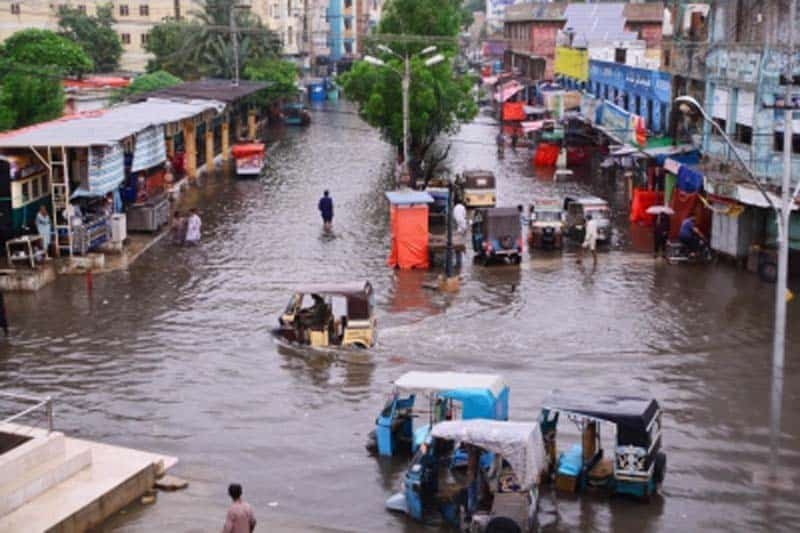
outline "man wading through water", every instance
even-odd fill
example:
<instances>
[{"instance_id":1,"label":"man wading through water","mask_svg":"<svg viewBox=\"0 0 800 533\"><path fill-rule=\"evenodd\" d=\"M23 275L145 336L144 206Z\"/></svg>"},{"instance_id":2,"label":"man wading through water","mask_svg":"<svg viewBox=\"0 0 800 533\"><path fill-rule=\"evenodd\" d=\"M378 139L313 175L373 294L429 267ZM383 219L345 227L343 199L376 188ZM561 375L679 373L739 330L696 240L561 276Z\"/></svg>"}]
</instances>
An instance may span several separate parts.
<instances>
[{"instance_id":1,"label":"man wading through water","mask_svg":"<svg viewBox=\"0 0 800 533\"><path fill-rule=\"evenodd\" d=\"M333 209L333 201L329 194L329 190L325 190L322 198L319 199L318 208L322 218L325 231L329 231L332 229Z\"/></svg>"}]
</instances>

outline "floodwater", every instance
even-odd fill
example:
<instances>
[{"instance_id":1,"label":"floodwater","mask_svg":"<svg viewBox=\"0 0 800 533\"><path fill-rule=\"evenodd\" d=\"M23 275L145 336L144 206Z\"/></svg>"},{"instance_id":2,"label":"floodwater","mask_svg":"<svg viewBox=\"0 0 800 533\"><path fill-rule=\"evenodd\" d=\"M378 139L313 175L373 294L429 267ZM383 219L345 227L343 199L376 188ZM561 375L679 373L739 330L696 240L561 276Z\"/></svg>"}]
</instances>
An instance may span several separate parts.
<instances>
[{"instance_id":1,"label":"floodwater","mask_svg":"<svg viewBox=\"0 0 800 533\"><path fill-rule=\"evenodd\" d=\"M500 205L527 203L535 195L589 189L608 197L618 209L614 247L601 255L596 269L576 265L573 253L536 255L519 266L479 267L465 261L460 293L448 297L425 289L437 272L395 272L384 266L389 244L388 209L383 193L391 184L392 151L343 104L314 112L312 127L272 132L268 171L256 182L215 176L187 195L186 205L197 205L204 222L200 247L176 249L163 239L126 271L96 277L91 295L81 277L62 277L38 293L6 295L13 335L0 344L0 388L56 397L56 426L69 434L179 456L176 473L191 482L186 491L161 495L154 506L132 507L110 521L107 528L128 532L217 530L225 517L227 483L239 481L265 529L307 529L309 524L358 531L430 531L384 510L383 501L398 488L405 461L376 461L362 446L394 378L411 369L498 372L510 382L512 419L534 420L543 397L553 388L587 393L636 389L658 397L664 409L664 448L669 458L663 496L648 504L608 497L546 499L541 520L545 531L695 531L792 530L800 519L800 379L799 302L790 304L781 460L784 483L795 490L769 489L758 482L767 468L773 287L731 266L669 266L631 248L622 189L588 179L556 185L546 176L534 177L524 148L498 162L493 141L496 126L486 114L462 129L452 143L453 168L488 167L497 173ZM376 288L380 344L374 349L337 358L278 350L269 334L295 283L342 281L369 279ZM335 236L323 235L315 201L329 187L336 204Z\"/></svg>"}]
</instances>

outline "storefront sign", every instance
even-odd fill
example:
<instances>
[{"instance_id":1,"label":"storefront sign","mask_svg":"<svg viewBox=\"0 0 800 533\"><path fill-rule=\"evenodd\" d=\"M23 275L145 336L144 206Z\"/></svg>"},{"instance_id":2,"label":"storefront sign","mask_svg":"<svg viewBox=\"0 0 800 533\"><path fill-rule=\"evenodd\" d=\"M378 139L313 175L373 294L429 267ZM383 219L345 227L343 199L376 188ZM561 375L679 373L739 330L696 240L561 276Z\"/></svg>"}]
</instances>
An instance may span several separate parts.
<instances>
[{"instance_id":1,"label":"storefront sign","mask_svg":"<svg viewBox=\"0 0 800 533\"><path fill-rule=\"evenodd\" d=\"M565 76L575 80L585 82L588 78L588 68L589 62L588 55L588 51L584 49L575 49L564 47L557 47L555 51L554 70L555 74Z\"/></svg>"},{"instance_id":2,"label":"storefront sign","mask_svg":"<svg viewBox=\"0 0 800 533\"><path fill-rule=\"evenodd\" d=\"M638 68L620 64L591 60L589 68L589 78L591 82L610 86L630 95L638 95L643 98L669 104L671 100L671 78L669 74L658 71Z\"/></svg>"}]
</instances>

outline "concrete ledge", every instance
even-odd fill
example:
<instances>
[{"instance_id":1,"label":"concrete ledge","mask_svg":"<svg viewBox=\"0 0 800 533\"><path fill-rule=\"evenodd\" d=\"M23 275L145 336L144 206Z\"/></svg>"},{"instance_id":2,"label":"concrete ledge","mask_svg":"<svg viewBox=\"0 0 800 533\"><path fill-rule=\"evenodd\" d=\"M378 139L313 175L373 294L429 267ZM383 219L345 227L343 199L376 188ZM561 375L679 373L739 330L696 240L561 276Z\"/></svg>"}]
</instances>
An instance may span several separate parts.
<instances>
[{"instance_id":1,"label":"concrete ledge","mask_svg":"<svg viewBox=\"0 0 800 533\"><path fill-rule=\"evenodd\" d=\"M61 456L65 453L66 448L64 434L56 432L44 436L31 435L32 439L11 450L0 456L0 487L10 484L21 478L27 472L39 464ZM17 433L1 428L5 433Z\"/></svg>"},{"instance_id":2,"label":"concrete ledge","mask_svg":"<svg viewBox=\"0 0 800 533\"><path fill-rule=\"evenodd\" d=\"M0 531L7 533L17 532L24 533L38 531L71 532L85 531L98 526L107 518L142 495L153 486L157 463L162 460L166 469L177 463L175 458L114 446L66 437L67 449L72 446L85 448L91 452L91 464L0 519Z\"/></svg>"},{"instance_id":3,"label":"concrete ledge","mask_svg":"<svg viewBox=\"0 0 800 533\"><path fill-rule=\"evenodd\" d=\"M37 291L55 279L56 275L55 269L52 263L48 263L35 270L27 269L4 269L0 270L0 290L5 291Z\"/></svg>"}]
</instances>

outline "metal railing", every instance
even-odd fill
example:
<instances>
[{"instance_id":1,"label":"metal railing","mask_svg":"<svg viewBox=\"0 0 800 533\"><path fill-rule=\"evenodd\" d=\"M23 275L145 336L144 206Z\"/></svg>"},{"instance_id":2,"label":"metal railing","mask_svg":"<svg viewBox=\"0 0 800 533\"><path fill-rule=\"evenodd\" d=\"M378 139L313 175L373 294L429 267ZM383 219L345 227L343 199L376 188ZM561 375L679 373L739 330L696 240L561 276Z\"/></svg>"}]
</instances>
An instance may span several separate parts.
<instances>
[{"instance_id":1,"label":"metal railing","mask_svg":"<svg viewBox=\"0 0 800 533\"><path fill-rule=\"evenodd\" d=\"M0 425L9 424L33 413L39 411L44 411L47 421L47 427L48 433L53 432L53 400L51 396L43 397L37 397L20 394L4 392L0 391L0 398L9 398L21 402L32 403L34 404L0 421Z\"/></svg>"}]
</instances>

